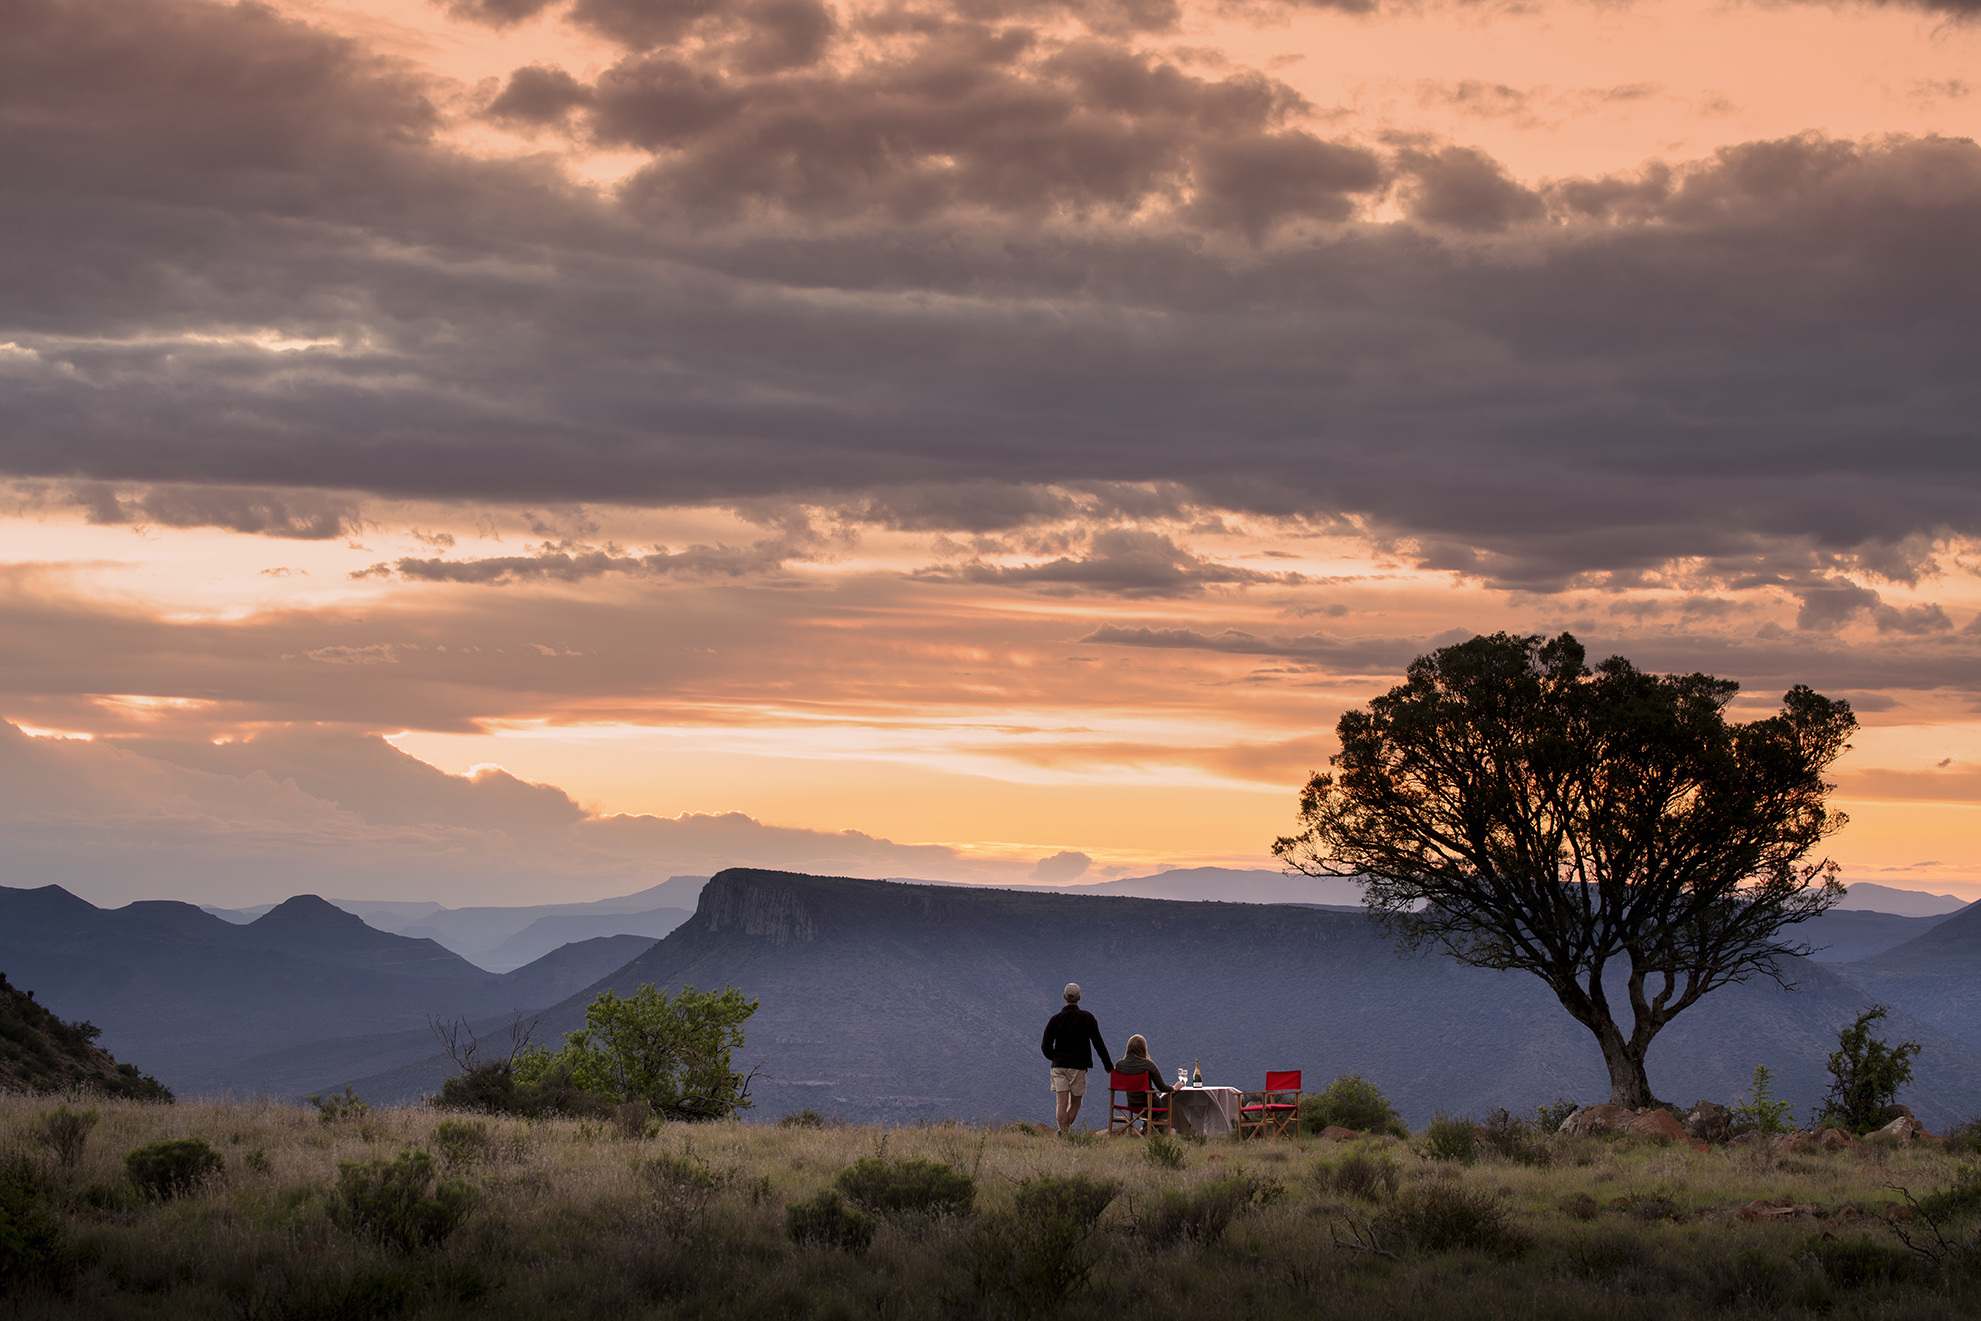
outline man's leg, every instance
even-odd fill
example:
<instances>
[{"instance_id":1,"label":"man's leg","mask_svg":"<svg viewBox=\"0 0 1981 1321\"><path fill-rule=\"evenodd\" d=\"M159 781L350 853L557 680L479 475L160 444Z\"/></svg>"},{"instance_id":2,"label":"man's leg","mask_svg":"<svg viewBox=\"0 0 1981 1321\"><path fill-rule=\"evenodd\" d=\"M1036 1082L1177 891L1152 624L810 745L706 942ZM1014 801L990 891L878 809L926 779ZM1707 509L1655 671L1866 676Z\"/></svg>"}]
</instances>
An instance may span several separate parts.
<instances>
[{"instance_id":1,"label":"man's leg","mask_svg":"<svg viewBox=\"0 0 1981 1321\"><path fill-rule=\"evenodd\" d=\"M1055 1091L1056 1109L1056 1123L1059 1130L1063 1132L1070 1128L1078 1112L1079 1100L1073 1096L1070 1090Z\"/></svg>"},{"instance_id":2,"label":"man's leg","mask_svg":"<svg viewBox=\"0 0 1981 1321\"><path fill-rule=\"evenodd\" d=\"M1070 1092L1063 1094L1069 1101L1066 1113L1060 1125L1063 1130L1070 1130L1077 1120L1082 1106L1083 1097Z\"/></svg>"}]
</instances>

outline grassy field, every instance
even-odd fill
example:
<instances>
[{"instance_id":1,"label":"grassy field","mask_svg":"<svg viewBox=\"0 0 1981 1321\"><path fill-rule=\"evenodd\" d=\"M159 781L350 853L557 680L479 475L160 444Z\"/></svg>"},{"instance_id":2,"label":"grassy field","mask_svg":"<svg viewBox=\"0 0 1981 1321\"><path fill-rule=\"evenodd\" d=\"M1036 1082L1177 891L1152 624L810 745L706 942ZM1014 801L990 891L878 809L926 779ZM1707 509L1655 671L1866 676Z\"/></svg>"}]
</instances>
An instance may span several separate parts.
<instances>
[{"instance_id":1,"label":"grassy field","mask_svg":"<svg viewBox=\"0 0 1981 1321\"><path fill-rule=\"evenodd\" d=\"M1523 1148L1518 1160L1484 1150L1469 1163L1426 1159L1417 1143L1158 1141L946 1124L905 1129L747 1124L666 1125L629 1138L614 1123L488 1119L403 1108L322 1121L315 1111L274 1104L90 1102L102 1116L71 1165L39 1138L49 1097L0 1097L0 1149L17 1249L0 1316L84 1318L695 1317L1244 1317L1631 1318L1715 1316L1971 1317L1981 1312L1981 1253L1966 1250L1972 1223L1946 1231L1947 1253L1921 1219L1908 1228L1932 1253L1909 1252L1882 1217L1892 1205L1961 1184L1963 1165L1935 1149L1877 1148L1786 1156L1553 1136ZM863 1247L792 1240L789 1205L810 1203L862 1158L870 1175L920 1159L971 1176L973 1205L947 1214L841 1215ZM459 1179L451 1209L422 1222L427 1243L401 1247L340 1188L340 1162L389 1161L410 1148L432 1152L437 1187ZM169 1201L141 1195L127 1177L125 1154L160 1139L201 1139L224 1158L224 1171Z\"/></svg>"}]
</instances>

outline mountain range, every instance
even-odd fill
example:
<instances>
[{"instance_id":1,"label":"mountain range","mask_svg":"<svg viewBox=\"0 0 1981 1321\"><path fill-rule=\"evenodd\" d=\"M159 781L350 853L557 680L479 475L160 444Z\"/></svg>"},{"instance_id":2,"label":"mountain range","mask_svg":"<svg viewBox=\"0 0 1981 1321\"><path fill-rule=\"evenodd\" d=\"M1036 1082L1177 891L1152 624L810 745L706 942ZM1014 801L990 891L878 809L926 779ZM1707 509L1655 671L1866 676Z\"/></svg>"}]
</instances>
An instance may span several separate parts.
<instances>
[{"instance_id":1,"label":"mountain range","mask_svg":"<svg viewBox=\"0 0 1981 1321\"><path fill-rule=\"evenodd\" d=\"M0 888L0 971L70 1018L90 1019L103 1029L102 1046L180 1092L231 1090L295 1094L330 1082L322 1068L272 1071L257 1060L271 1053L341 1038L411 1032L431 1048L427 1018L527 1013L562 1000L639 954L652 939L624 935L576 942L504 975L493 975L430 940L382 932L315 896L293 897L245 924L232 923L187 903L148 900L112 910L99 909L56 885L32 889Z\"/></svg>"},{"instance_id":2,"label":"mountain range","mask_svg":"<svg viewBox=\"0 0 1981 1321\"><path fill-rule=\"evenodd\" d=\"M1415 1126L1439 1110L1472 1113L1608 1094L1597 1047L1532 976L1464 968L1442 958L1404 958L1366 916L1317 908L964 888L731 869L708 882L694 917L621 969L537 1016L536 1040L554 1045L599 991L735 985L761 1002L737 1063L766 1067L752 1094L766 1116L807 1107L862 1120L1036 1118L1050 1111L1038 1036L1066 980L1079 980L1114 1050L1139 1031L1166 1069L1201 1061L1209 1081L1256 1087L1267 1069L1301 1068L1311 1089L1344 1072L1375 1078ZM1822 1094L1826 1054L1868 997L1830 966L1791 959L1792 992L1765 981L1725 987L1673 1022L1652 1049L1653 1087L1673 1100L1738 1098L1759 1063L1775 1071L1778 1091L1806 1108ZM1926 1044L1908 1100L1930 1125L1958 1122L1981 1110L1981 1049L1902 1012L1887 1027ZM384 1102L433 1092L451 1066L434 1056L352 1081L360 1094Z\"/></svg>"}]
</instances>

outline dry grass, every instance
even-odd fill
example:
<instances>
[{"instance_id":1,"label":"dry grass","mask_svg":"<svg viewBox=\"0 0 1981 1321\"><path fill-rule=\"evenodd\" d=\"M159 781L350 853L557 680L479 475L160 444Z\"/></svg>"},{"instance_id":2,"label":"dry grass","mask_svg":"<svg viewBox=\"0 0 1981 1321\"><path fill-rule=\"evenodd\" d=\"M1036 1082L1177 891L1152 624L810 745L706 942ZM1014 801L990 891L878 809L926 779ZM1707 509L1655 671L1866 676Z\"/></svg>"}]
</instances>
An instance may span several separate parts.
<instances>
[{"instance_id":1,"label":"dry grass","mask_svg":"<svg viewBox=\"0 0 1981 1321\"><path fill-rule=\"evenodd\" d=\"M459 1169L480 1194L473 1215L440 1248L405 1255L338 1231L326 1211L340 1161L388 1158L410 1145L433 1146L442 1113L399 1108L326 1125L310 1110L267 1103L150 1105L92 1100L103 1116L74 1169L60 1169L31 1133L54 1098L0 1097L0 1160L29 1160L74 1253L70 1269L7 1289L0 1318L237 1317L245 1321L409 1317L1196 1317L1681 1318L1714 1316L1965 1317L1981 1312L1981 1264L1910 1262L1876 1215L1908 1186L1919 1196L1953 1179L1953 1161L1930 1149L1781 1157L1556 1138L1544 1167L1485 1157L1466 1167L1430 1161L1393 1142L1397 1187L1355 1197L1311 1176L1314 1161L1345 1154L1317 1141L1184 1143L1181 1169L1150 1162L1134 1138L1070 1143L1032 1131L941 1125L903 1129L676 1123L634 1140L607 1123L489 1119L486 1155ZM785 1205L814 1196L857 1158L944 1160L979 1180L974 1216L883 1223L863 1254L790 1242ZM1118 1180L1124 1190L1088 1237L1011 1239L1019 1184L1047 1174ZM227 1159L225 1176L191 1198L154 1205L130 1193L122 1157L137 1145L175 1137L202 1138ZM1200 1195L1242 1169L1263 1190L1218 1238L1154 1243L1165 1194ZM1086 1280L1070 1297L1036 1297L985 1268L989 1225L1000 1226L1002 1250L1077 1254L1077 1270L1031 1276ZM1474 1248L1430 1252L1399 1236L1456 1206L1503 1208L1502 1237ZM1742 1221L1740 1205L1781 1198L1819 1211L1783 1221ZM647 1165L658 1156L682 1157L715 1178L697 1181ZM1834 1215L1845 1204L1870 1213L1853 1220Z\"/></svg>"}]
</instances>

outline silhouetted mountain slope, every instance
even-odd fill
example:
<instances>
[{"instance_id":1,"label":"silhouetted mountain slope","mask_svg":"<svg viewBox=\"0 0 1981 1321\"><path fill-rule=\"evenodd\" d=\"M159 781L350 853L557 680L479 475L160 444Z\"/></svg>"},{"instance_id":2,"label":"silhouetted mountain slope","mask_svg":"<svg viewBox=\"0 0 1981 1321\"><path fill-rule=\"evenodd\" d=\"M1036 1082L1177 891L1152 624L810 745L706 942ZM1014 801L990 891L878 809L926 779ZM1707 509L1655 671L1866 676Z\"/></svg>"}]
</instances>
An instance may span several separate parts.
<instances>
[{"instance_id":1,"label":"silhouetted mountain slope","mask_svg":"<svg viewBox=\"0 0 1981 1321\"><path fill-rule=\"evenodd\" d=\"M1968 901L1957 897L1883 885L1871 882L1853 881L1847 884L1846 909L1861 909L1903 916L1948 916L1968 906Z\"/></svg>"},{"instance_id":2,"label":"silhouetted mountain slope","mask_svg":"<svg viewBox=\"0 0 1981 1321\"><path fill-rule=\"evenodd\" d=\"M1878 1000L1975 1045L1981 1045L1981 905L1968 906L1910 940L1868 958L1841 966L1836 970Z\"/></svg>"},{"instance_id":3,"label":"silhouetted mountain slope","mask_svg":"<svg viewBox=\"0 0 1981 1321\"><path fill-rule=\"evenodd\" d=\"M1402 959L1365 917L1310 908L1172 901L925 886L736 869L710 880L694 917L633 962L542 1015L537 1040L553 1045L600 989L735 985L762 1002L737 1063L763 1062L771 1077L754 1091L765 1116L807 1106L867 1119L1038 1117L1051 1111L1038 1037L1067 980L1079 980L1113 1050L1140 1031L1165 1069L1200 1058L1211 1081L1255 1086L1268 1069L1303 1068L1311 1085L1351 1071L1374 1077L1418 1124L1437 1108L1481 1114L1498 1104L1524 1109L1559 1096L1604 1100L1609 1088L1593 1040L1532 977L1462 968L1442 958ZM1650 1058L1653 1083L1669 1099L1735 1098L1760 1062L1776 1070L1784 1093L1805 1106L1823 1092L1823 1061L1865 996L1817 963L1795 961L1803 994L1752 984L1719 991L1663 1032ZM1909 1020L1894 1028L1929 1040L1909 1102L1933 1124L1981 1110L1981 1052ZM406 1099L437 1087L448 1068L431 1057L357 1082L372 1100Z\"/></svg>"},{"instance_id":4,"label":"silhouetted mountain slope","mask_svg":"<svg viewBox=\"0 0 1981 1321\"><path fill-rule=\"evenodd\" d=\"M413 937L429 938L474 961L543 917L617 916L650 912L670 907L691 911L706 877L676 876L639 892L600 900L515 907L432 908L416 915L412 905L387 906L406 910L403 920L372 901L348 900L332 901L348 911L368 913L367 920L381 929ZM588 934L620 934L613 931L594 931Z\"/></svg>"},{"instance_id":5,"label":"silhouetted mountain slope","mask_svg":"<svg viewBox=\"0 0 1981 1321\"><path fill-rule=\"evenodd\" d=\"M1833 965L1865 959L1906 943L1948 919L1944 915L1924 916L1904 916L1874 911L1833 909L1795 929L1796 938L1816 948L1812 960Z\"/></svg>"},{"instance_id":6,"label":"silhouetted mountain slope","mask_svg":"<svg viewBox=\"0 0 1981 1321\"><path fill-rule=\"evenodd\" d=\"M93 1044L88 1023L65 1023L27 991L12 987L4 973L0 973L0 1091L55 1092L77 1087L129 1099L171 1101L172 1093L154 1079L141 1074L134 1066L117 1062L109 1053Z\"/></svg>"},{"instance_id":7,"label":"silhouetted mountain slope","mask_svg":"<svg viewBox=\"0 0 1981 1321\"><path fill-rule=\"evenodd\" d=\"M146 902L104 911L53 885L30 891L0 887L0 967L102 1028L104 1045L181 1091L253 1087L232 1065L285 1047L379 1032L424 1031L429 1014L479 1016L536 1009L592 982L648 944L632 936L620 942L589 942L503 976L489 974L430 941L381 933L312 895L291 899L247 925L234 925L186 903Z\"/></svg>"}]
</instances>

